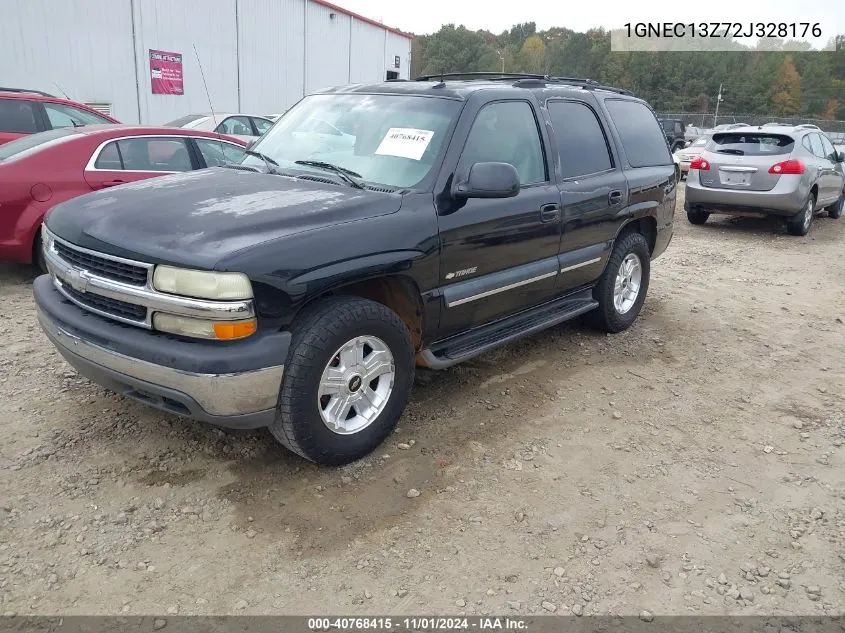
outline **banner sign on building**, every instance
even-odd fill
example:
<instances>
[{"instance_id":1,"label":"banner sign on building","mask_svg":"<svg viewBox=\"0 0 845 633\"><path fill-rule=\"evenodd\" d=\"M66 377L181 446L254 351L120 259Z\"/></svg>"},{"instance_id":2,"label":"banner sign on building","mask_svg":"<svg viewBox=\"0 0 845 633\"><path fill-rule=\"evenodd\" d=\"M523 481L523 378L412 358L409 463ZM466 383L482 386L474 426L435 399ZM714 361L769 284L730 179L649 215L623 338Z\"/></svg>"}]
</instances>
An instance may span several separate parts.
<instances>
[{"instance_id":1,"label":"banner sign on building","mask_svg":"<svg viewBox=\"0 0 845 633\"><path fill-rule=\"evenodd\" d=\"M149 49L150 65L152 94L184 95L182 54Z\"/></svg>"}]
</instances>

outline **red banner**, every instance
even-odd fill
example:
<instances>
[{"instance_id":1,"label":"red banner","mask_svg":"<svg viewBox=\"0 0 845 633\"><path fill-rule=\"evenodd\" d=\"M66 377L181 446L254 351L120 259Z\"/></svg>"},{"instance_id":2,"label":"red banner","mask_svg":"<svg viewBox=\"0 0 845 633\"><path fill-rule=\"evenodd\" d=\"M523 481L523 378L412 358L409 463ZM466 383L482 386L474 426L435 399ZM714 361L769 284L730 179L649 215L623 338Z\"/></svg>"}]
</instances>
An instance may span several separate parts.
<instances>
[{"instance_id":1,"label":"red banner","mask_svg":"<svg viewBox=\"0 0 845 633\"><path fill-rule=\"evenodd\" d=\"M182 54L149 49L152 94L184 95Z\"/></svg>"}]
</instances>

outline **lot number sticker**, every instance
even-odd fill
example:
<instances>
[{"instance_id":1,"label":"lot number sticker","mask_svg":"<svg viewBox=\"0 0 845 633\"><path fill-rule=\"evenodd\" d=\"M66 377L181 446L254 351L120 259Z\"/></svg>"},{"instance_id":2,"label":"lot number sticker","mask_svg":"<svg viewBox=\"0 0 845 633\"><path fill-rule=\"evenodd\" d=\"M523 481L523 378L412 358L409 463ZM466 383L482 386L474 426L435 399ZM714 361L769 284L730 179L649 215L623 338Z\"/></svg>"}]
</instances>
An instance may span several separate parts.
<instances>
[{"instance_id":1,"label":"lot number sticker","mask_svg":"<svg viewBox=\"0 0 845 633\"><path fill-rule=\"evenodd\" d=\"M433 131L408 128L390 128L377 149L375 154L394 156L417 160L421 159L433 136Z\"/></svg>"}]
</instances>

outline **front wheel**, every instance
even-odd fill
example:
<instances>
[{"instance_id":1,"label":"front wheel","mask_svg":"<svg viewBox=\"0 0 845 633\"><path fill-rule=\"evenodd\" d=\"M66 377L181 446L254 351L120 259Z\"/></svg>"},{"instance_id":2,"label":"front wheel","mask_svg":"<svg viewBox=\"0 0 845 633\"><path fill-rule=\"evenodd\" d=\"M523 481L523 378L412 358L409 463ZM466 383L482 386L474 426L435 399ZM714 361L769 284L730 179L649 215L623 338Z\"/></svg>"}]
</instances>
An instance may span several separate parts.
<instances>
[{"instance_id":1,"label":"front wheel","mask_svg":"<svg viewBox=\"0 0 845 633\"><path fill-rule=\"evenodd\" d=\"M287 359L278 403L276 419L269 429L272 435L287 448L309 460L324 465L341 465L360 459L379 446L394 429L407 403L414 376L414 350L407 327L395 313L382 304L355 297L334 297L325 300L308 310L296 326Z\"/></svg>"},{"instance_id":2,"label":"front wheel","mask_svg":"<svg viewBox=\"0 0 845 633\"><path fill-rule=\"evenodd\" d=\"M803 210L787 221L787 230L790 235L799 236L806 236L809 232L815 212L815 197L811 194L808 198L804 206Z\"/></svg>"},{"instance_id":3,"label":"front wheel","mask_svg":"<svg viewBox=\"0 0 845 633\"><path fill-rule=\"evenodd\" d=\"M599 306L588 314L593 326L606 332L615 333L626 329L632 325L641 310L648 289L650 276L650 250L644 237L638 233L630 233L617 240L608 263L593 292L594 298L599 302Z\"/></svg>"}]
</instances>

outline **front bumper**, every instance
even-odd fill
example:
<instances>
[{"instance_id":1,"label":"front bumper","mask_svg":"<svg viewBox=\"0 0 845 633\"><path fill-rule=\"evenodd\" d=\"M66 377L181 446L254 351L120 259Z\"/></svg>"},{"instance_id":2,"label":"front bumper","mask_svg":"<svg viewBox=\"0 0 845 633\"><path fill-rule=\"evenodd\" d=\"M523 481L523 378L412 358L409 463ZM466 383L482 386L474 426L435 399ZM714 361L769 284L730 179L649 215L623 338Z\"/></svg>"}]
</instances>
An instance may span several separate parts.
<instances>
[{"instance_id":1,"label":"front bumper","mask_svg":"<svg viewBox=\"0 0 845 633\"><path fill-rule=\"evenodd\" d=\"M115 392L168 412L227 428L257 428L266 426L273 421L290 339L288 332L259 333L241 341L225 342L190 341L117 323L85 311L62 296L55 287L48 274L35 279L33 287L39 321L45 333L65 359L82 375Z\"/></svg>"}]
</instances>

